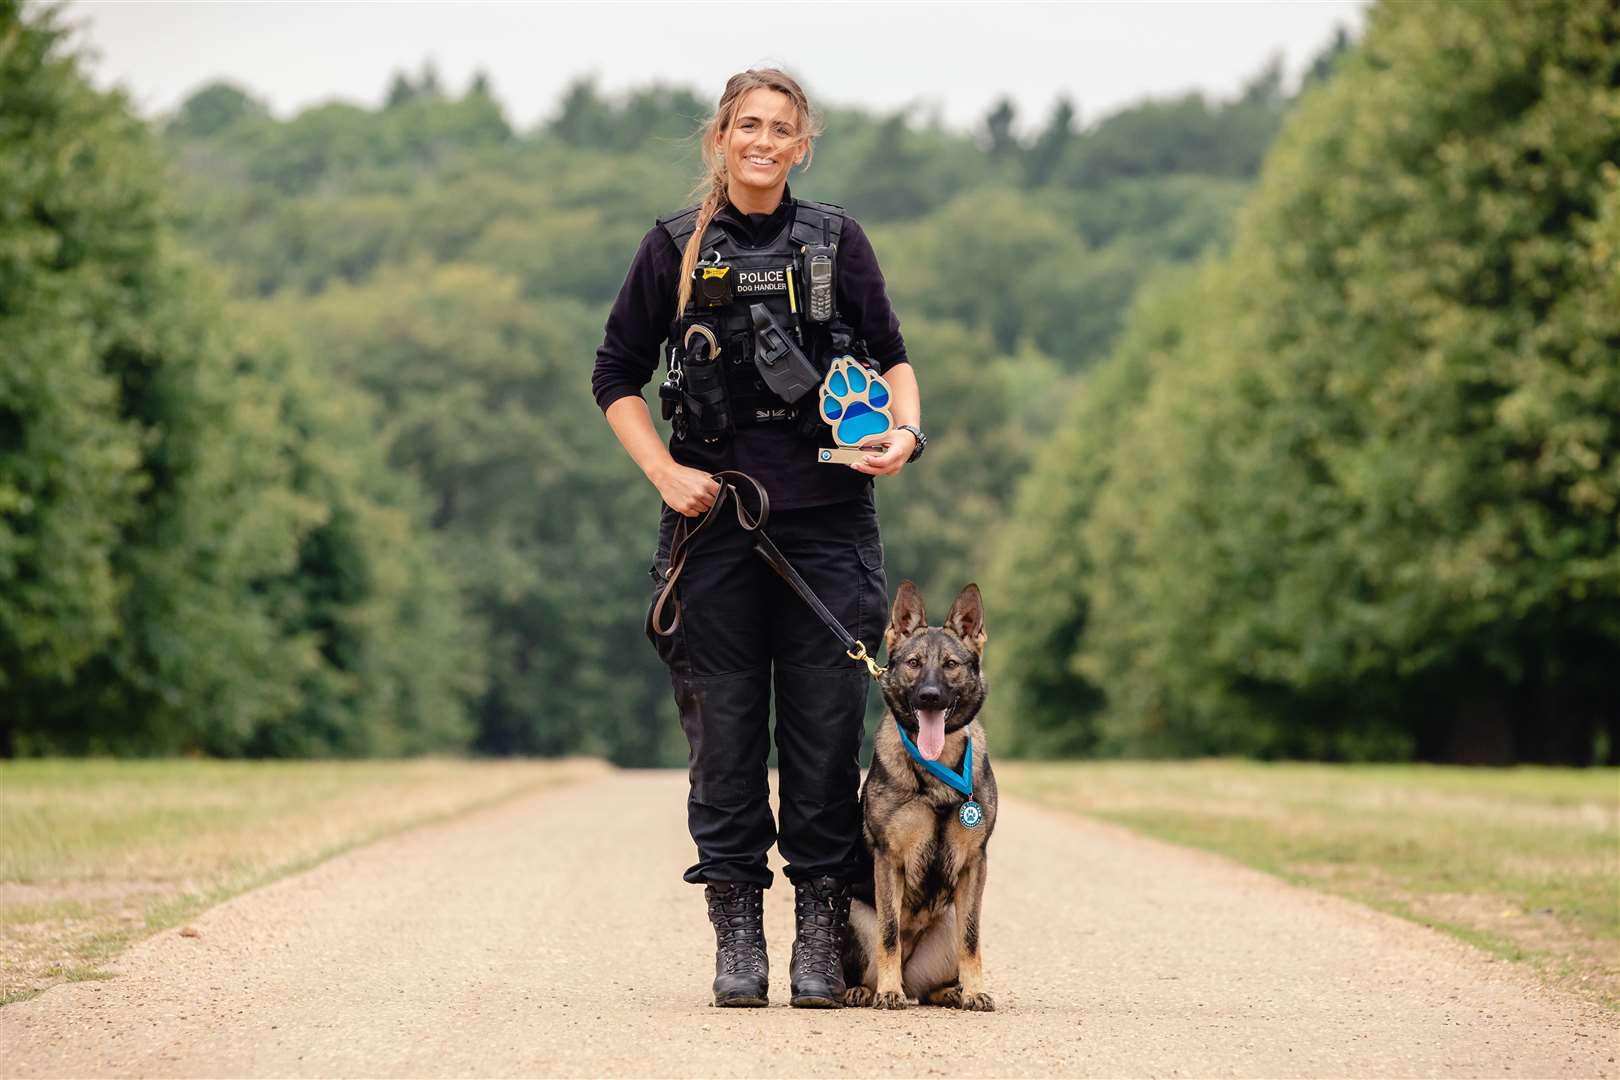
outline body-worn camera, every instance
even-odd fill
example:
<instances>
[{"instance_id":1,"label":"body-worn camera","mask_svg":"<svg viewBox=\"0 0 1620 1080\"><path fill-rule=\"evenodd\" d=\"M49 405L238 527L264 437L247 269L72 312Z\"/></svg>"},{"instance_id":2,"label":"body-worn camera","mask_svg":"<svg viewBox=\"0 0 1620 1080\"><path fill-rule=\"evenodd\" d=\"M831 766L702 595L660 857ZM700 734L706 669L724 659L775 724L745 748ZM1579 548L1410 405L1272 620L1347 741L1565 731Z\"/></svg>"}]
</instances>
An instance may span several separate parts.
<instances>
[{"instance_id":1,"label":"body-worn camera","mask_svg":"<svg viewBox=\"0 0 1620 1080\"><path fill-rule=\"evenodd\" d=\"M735 297L735 274L731 265L699 266L694 269L692 295L697 306L704 307L718 307L732 303Z\"/></svg>"}]
</instances>

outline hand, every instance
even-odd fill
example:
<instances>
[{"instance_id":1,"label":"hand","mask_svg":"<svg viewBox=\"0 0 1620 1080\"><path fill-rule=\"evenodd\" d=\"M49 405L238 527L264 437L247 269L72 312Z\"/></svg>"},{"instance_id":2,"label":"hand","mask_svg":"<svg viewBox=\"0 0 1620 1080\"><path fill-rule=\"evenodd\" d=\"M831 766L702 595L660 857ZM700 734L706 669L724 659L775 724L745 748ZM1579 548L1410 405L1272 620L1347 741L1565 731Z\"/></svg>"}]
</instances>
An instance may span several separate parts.
<instances>
[{"instance_id":1,"label":"hand","mask_svg":"<svg viewBox=\"0 0 1620 1080\"><path fill-rule=\"evenodd\" d=\"M665 503L678 512L688 517L698 516L709 509L718 495L720 488L719 482L703 470L672 464L665 470L651 478Z\"/></svg>"},{"instance_id":2,"label":"hand","mask_svg":"<svg viewBox=\"0 0 1620 1080\"><path fill-rule=\"evenodd\" d=\"M886 448L881 444L862 445L862 449L871 451L861 460L850 465L854 470L873 476L897 474L906 464L917 443L915 436L911 432L901 429L895 429L888 434L889 442Z\"/></svg>"}]
</instances>

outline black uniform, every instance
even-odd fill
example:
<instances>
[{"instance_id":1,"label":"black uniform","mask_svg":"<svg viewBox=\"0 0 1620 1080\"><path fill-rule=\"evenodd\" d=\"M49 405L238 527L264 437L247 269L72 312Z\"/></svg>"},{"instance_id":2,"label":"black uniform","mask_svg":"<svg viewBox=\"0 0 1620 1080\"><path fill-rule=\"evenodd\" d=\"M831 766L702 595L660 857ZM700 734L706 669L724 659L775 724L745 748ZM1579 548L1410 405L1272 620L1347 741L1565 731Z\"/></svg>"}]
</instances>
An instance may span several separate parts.
<instances>
[{"instance_id":1,"label":"black uniform","mask_svg":"<svg viewBox=\"0 0 1620 1080\"><path fill-rule=\"evenodd\" d=\"M847 880L860 874L865 862L858 806L858 761L869 676L795 593L752 550L751 541L728 510L695 540L676 589L682 616L673 636L649 635L670 671L681 722L689 743L689 827L700 857L684 876L693 883L733 881L771 884L765 853L776 840L791 881L828 876ZM730 436L707 443L691 435L670 439L675 461L707 472L736 468L758 479L770 496L769 536L835 616L876 655L887 611L887 589L871 478L845 466L818 464L795 409L773 408L744 351L719 326L737 423ZM796 227L830 213L838 230L835 272L837 315L882 371L906 360L905 348L871 246L858 225L833 206L798 202L788 193L772 215L742 215L728 205L717 212L704 241L738 253L784 247ZM656 224L643 239L606 325L591 382L603 410L621 397L639 393L657 371L663 341L680 335L671 322L677 295L681 214ZM767 801L768 723L773 677L782 821L779 837ZM663 584L677 512L665 505L652 572L654 590Z\"/></svg>"}]
</instances>

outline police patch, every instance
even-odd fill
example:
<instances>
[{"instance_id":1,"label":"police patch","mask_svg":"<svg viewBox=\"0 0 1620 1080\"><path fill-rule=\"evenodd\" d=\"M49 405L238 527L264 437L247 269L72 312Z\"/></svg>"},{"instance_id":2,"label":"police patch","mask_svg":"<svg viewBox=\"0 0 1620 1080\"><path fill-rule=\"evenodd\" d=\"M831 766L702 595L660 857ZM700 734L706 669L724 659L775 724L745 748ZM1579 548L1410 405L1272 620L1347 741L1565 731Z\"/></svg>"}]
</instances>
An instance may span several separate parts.
<instances>
[{"instance_id":1,"label":"police patch","mask_svg":"<svg viewBox=\"0 0 1620 1080\"><path fill-rule=\"evenodd\" d=\"M785 267L760 269L737 269L736 274L735 294L752 296L787 293L788 289L787 272Z\"/></svg>"}]
</instances>

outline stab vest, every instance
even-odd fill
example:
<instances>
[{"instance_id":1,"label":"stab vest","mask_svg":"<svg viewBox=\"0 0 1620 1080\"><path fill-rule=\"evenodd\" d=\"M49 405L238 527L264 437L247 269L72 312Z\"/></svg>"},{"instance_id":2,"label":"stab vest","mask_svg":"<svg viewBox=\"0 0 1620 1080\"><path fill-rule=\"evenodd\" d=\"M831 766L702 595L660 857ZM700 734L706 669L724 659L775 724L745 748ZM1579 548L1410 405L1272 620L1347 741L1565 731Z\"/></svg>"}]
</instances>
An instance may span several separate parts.
<instances>
[{"instance_id":1,"label":"stab vest","mask_svg":"<svg viewBox=\"0 0 1620 1080\"><path fill-rule=\"evenodd\" d=\"M734 302L714 308L696 305L696 289L681 316L671 324L667 345L675 365L688 328L699 323L714 332L719 344L733 426L794 421L800 410L774 394L759 375L754 362L755 340L749 305L763 303L782 327L802 329L804 353L825 373L836 343L847 350L851 331L839 320L836 306L831 322L816 324L803 319L806 282L801 248L809 244L838 243L845 218L841 206L794 198L786 223L764 247L750 248L741 244L723 227L711 221L700 247L699 266L730 265L736 278ZM682 253L695 228L698 206L657 221ZM790 300L789 281L797 294Z\"/></svg>"}]
</instances>

